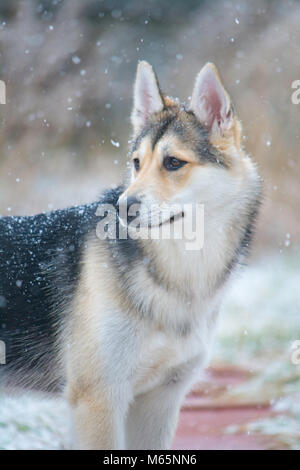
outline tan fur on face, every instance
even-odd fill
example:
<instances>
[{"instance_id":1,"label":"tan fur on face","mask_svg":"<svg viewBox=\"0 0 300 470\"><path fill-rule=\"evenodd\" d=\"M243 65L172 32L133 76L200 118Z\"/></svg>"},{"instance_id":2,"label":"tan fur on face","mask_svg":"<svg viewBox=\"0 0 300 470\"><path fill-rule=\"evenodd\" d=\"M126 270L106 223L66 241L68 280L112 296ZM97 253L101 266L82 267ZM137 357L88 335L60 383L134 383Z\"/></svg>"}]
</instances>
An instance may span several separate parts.
<instances>
[{"instance_id":1,"label":"tan fur on face","mask_svg":"<svg viewBox=\"0 0 300 470\"><path fill-rule=\"evenodd\" d=\"M143 197L144 193L150 190L153 194L156 201L168 201L180 190L187 185L192 172L195 166L200 166L201 163L193 151L185 146L176 135L168 134L157 143L153 151L152 149L150 136L145 137L140 144L139 149L132 154L132 160L139 157L140 163L140 168L138 172L134 170L134 174L135 179L125 192L127 197L134 195L138 197ZM163 166L163 159L167 156L171 156L187 162L188 163L177 171L168 171Z\"/></svg>"},{"instance_id":2,"label":"tan fur on face","mask_svg":"<svg viewBox=\"0 0 300 470\"><path fill-rule=\"evenodd\" d=\"M133 170L133 180L131 185L127 189L125 193L127 197L131 196L135 196L142 199L145 194L150 193L156 202L166 202L171 201L174 196L188 186L191 177L196 169L204 165L209 165L210 163L201 161L192 148L195 136L191 129L190 134L190 145L184 142L171 130L164 135L157 143L153 150L150 136L145 136L141 141L137 150L132 153L132 161L137 158L140 160L140 167L139 171ZM212 142L217 152L222 152L222 159L228 168L235 166L232 156L237 154L241 159L245 157L240 144L241 125L236 117L232 127L226 135ZM188 163L176 171L168 171L163 166L163 159L167 156L171 156ZM178 119L184 126L188 126L188 120L184 113L178 113Z\"/></svg>"}]
</instances>

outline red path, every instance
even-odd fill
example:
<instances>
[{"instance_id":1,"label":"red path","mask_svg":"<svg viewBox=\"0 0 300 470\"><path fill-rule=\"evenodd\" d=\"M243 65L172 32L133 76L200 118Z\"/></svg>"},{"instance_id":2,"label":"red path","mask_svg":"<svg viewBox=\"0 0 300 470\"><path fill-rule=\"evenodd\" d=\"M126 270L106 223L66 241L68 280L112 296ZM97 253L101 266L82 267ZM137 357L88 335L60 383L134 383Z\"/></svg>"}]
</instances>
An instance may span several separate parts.
<instances>
[{"instance_id":1,"label":"red path","mask_svg":"<svg viewBox=\"0 0 300 470\"><path fill-rule=\"evenodd\" d=\"M197 385L187 398L181 411L177 433L173 445L173 449L223 449L227 450L254 449L268 449L271 445L269 437L249 435L246 431L236 434L230 434L225 432L225 427L233 425L243 425L251 421L269 416L273 413L271 407L267 404L254 405L250 403L241 405L233 402L222 403L222 392L228 387L233 387L237 384L244 382L248 379L248 375L245 371L234 369L221 369L207 371L207 384L209 384L209 389L205 391L203 386Z\"/></svg>"}]
</instances>

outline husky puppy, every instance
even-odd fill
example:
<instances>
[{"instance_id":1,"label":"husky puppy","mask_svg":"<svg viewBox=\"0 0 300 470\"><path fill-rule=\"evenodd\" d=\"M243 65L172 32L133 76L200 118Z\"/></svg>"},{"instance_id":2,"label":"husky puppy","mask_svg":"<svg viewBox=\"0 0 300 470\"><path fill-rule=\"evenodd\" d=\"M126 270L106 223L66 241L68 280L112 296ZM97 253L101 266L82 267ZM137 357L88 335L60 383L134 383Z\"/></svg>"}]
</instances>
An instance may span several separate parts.
<instances>
[{"instance_id":1,"label":"husky puppy","mask_svg":"<svg viewBox=\"0 0 300 470\"><path fill-rule=\"evenodd\" d=\"M0 365L0 385L8 389L22 387L64 395L71 406L76 447L86 449L166 449L171 446L183 398L207 362L221 302L232 273L247 255L260 202L260 182L255 165L241 146L241 126L214 64L206 64L196 78L190 105L186 107L162 93L153 70L147 62L140 62L138 67L134 90L134 105L132 115L133 132L130 175L122 187L105 192L101 200L88 205L27 217L0 217L0 338L6 349L5 364ZM191 205L202 204L204 208L204 242L201 249L186 250L186 239L152 237L142 238L131 236L129 228L129 210L134 204L139 208L133 219L142 227L176 226L185 220L185 209L167 217L162 204ZM114 236L101 237L98 230L107 220L116 223ZM154 204L156 209L149 225L148 212ZM127 237L120 236L120 227L125 227Z\"/></svg>"}]
</instances>

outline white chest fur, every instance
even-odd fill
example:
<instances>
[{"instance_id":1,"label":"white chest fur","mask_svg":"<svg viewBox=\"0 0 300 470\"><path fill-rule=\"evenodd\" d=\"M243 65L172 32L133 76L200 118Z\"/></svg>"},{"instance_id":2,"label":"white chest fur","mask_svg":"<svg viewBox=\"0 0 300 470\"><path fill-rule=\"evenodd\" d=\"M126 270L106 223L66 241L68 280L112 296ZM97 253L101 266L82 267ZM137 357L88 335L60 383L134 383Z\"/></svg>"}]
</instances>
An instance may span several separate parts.
<instances>
[{"instance_id":1,"label":"white chest fur","mask_svg":"<svg viewBox=\"0 0 300 470\"><path fill-rule=\"evenodd\" d=\"M134 394L138 394L143 393L168 380L172 380L172 376L178 376L190 361L194 360L200 367L206 362L210 346L212 335L214 328L210 328L207 322L202 322L196 329L182 336L172 333L168 334L162 331L156 331L148 332L143 338L136 366L134 377Z\"/></svg>"}]
</instances>

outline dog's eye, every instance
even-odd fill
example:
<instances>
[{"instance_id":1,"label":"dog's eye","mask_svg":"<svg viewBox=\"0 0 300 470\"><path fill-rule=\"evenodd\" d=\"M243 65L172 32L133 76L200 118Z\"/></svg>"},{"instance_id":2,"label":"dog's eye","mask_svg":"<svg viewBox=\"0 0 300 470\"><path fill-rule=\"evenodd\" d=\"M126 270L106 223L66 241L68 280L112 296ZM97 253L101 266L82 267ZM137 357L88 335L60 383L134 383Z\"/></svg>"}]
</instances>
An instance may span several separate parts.
<instances>
[{"instance_id":1,"label":"dog's eye","mask_svg":"<svg viewBox=\"0 0 300 470\"><path fill-rule=\"evenodd\" d=\"M140 165L140 160L137 158L136 157L133 161L134 166L136 171L139 171Z\"/></svg>"},{"instance_id":2,"label":"dog's eye","mask_svg":"<svg viewBox=\"0 0 300 470\"><path fill-rule=\"evenodd\" d=\"M169 156L164 158L163 163L164 168L169 171L174 171L179 169L184 166L187 162L182 160L177 159L176 157L171 157Z\"/></svg>"}]
</instances>

